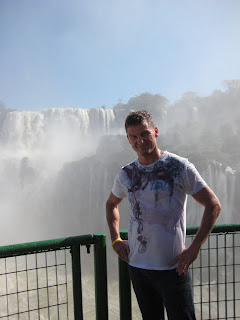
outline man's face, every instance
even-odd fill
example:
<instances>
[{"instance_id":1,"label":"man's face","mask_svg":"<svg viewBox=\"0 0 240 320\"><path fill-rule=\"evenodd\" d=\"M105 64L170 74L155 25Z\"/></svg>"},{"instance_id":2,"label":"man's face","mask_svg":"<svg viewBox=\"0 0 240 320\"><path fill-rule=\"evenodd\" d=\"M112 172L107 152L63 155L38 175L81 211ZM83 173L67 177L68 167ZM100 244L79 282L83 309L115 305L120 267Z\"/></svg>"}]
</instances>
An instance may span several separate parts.
<instances>
[{"instance_id":1,"label":"man's face","mask_svg":"<svg viewBox=\"0 0 240 320\"><path fill-rule=\"evenodd\" d=\"M137 152L138 156L142 156L142 157L151 155L152 152L157 149L157 143L156 138L158 135L158 128L156 127L154 128L149 125L145 120L141 125L137 126L131 126L127 128L127 137L133 149Z\"/></svg>"}]
</instances>

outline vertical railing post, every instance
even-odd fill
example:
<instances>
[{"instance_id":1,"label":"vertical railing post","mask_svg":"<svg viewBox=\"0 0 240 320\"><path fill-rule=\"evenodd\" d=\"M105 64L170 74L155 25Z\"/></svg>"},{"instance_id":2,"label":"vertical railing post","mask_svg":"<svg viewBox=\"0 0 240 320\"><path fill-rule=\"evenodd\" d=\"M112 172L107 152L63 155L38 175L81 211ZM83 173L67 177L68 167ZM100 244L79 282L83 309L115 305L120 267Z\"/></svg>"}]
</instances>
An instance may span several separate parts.
<instances>
[{"instance_id":1,"label":"vertical railing post","mask_svg":"<svg viewBox=\"0 0 240 320\"><path fill-rule=\"evenodd\" d=\"M107 273L106 250L106 234L100 233L95 233L94 236L95 243L94 250L94 254L95 276L95 292L96 314L96 320L108 320L108 303L107 280Z\"/></svg>"},{"instance_id":2,"label":"vertical railing post","mask_svg":"<svg viewBox=\"0 0 240 320\"><path fill-rule=\"evenodd\" d=\"M71 249L72 259L72 269L73 289L73 296L74 316L74 320L83 320L83 316L82 295L82 290L81 275L81 271L80 250L80 246L79 244L77 245L72 245Z\"/></svg>"},{"instance_id":3,"label":"vertical railing post","mask_svg":"<svg viewBox=\"0 0 240 320\"><path fill-rule=\"evenodd\" d=\"M128 269L128 264L124 261L119 258L118 260L119 262L119 294L120 314L120 320L131 320L132 318L131 297L131 286L129 274ZM123 240L127 240L128 238L128 231L126 230L120 230L120 235Z\"/></svg>"}]
</instances>

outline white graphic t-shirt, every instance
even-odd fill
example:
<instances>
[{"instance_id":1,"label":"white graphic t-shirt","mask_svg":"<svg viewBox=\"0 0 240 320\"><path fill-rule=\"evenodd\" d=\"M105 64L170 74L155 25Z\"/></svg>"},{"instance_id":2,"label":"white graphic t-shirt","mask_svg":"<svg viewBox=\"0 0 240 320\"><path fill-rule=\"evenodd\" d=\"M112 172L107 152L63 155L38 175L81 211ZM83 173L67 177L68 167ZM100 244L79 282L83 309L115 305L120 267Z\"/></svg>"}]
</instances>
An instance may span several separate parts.
<instances>
[{"instance_id":1,"label":"white graphic t-shirt","mask_svg":"<svg viewBox=\"0 0 240 320\"><path fill-rule=\"evenodd\" d=\"M128 240L130 250L129 259L129 264L135 267L153 270L167 270L170 262L181 253L184 247L186 234L186 205L187 195L191 195L196 193L202 189L206 184L194 166L186 159L165 151L157 161L150 165L141 165L137 159L132 162L121 169L115 179L112 192L116 197L121 198L128 197L130 204L130 212Z\"/></svg>"}]
</instances>

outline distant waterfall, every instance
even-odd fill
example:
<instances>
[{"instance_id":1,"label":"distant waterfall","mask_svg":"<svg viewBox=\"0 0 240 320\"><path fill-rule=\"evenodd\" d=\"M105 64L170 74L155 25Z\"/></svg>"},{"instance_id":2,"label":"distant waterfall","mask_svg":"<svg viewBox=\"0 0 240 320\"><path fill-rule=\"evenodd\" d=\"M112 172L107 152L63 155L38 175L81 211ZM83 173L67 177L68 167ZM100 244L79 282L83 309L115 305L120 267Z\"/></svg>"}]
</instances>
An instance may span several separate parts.
<instances>
[{"instance_id":1,"label":"distant waterfall","mask_svg":"<svg viewBox=\"0 0 240 320\"><path fill-rule=\"evenodd\" d=\"M95 193L98 186L100 195L103 188L99 171L93 172L96 165L90 164L89 160L78 163L81 159L94 156L100 139L104 135L115 134L123 132L123 126L121 114L121 110L117 111L118 117L117 119L114 110L101 108L97 109L80 109L74 108L62 109L52 108L37 112L27 111L15 111L0 113L0 211L4 221L0 226L0 239L2 244L17 242L22 242L76 234L90 232L94 222L97 226L96 212L103 204L106 198L100 197L97 201ZM102 220L101 225L105 224L104 214L101 209ZM72 177L77 178L71 183ZM77 162L76 169L73 162ZM89 228L85 228L88 223Z\"/></svg>"},{"instance_id":2,"label":"distant waterfall","mask_svg":"<svg viewBox=\"0 0 240 320\"><path fill-rule=\"evenodd\" d=\"M228 212L232 214L232 216L237 217L237 213L239 216L239 210L238 213L234 207L234 202L236 194L235 189L236 191L236 174L234 170L229 167L224 168L222 165L216 162L212 162L207 169L206 176L208 179L209 183L222 202L222 210L225 214L220 219L225 223L229 222Z\"/></svg>"},{"instance_id":3,"label":"distant waterfall","mask_svg":"<svg viewBox=\"0 0 240 320\"><path fill-rule=\"evenodd\" d=\"M215 161L210 161L205 169L201 174L207 183L218 197L220 200L222 206L222 210L220 215L216 223L235 223L239 222L239 207L236 206L236 200L237 202L239 197L237 194L237 183L240 184L240 177L234 170L229 167L225 167L221 164ZM203 209L194 200L189 197L188 206L188 225L195 225L199 224L202 216Z\"/></svg>"},{"instance_id":4,"label":"distant waterfall","mask_svg":"<svg viewBox=\"0 0 240 320\"><path fill-rule=\"evenodd\" d=\"M15 111L0 113L0 210L4 223L0 223L0 239L2 245L17 242L23 242L67 236L85 233L103 232L107 230L105 215L105 202L111 190L114 178L120 167L137 157L127 141L124 130L125 110L117 109L85 109L69 108L67 109L47 109L37 112L23 112ZM218 196L222 204L222 213L217 223L230 223L239 222L239 215L240 199L238 191L240 187L240 174L216 162L207 163L201 173L203 177ZM204 210L189 197L187 219L188 225L194 225L199 224ZM127 228L128 220L128 204L125 200L121 205L121 228Z\"/></svg>"},{"instance_id":5,"label":"distant waterfall","mask_svg":"<svg viewBox=\"0 0 240 320\"><path fill-rule=\"evenodd\" d=\"M64 109L50 108L38 112L26 111L15 111L9 112L3 116L0 111L0 143L6 147L21 149L33 149L37 147L43 147L44 144L55 135L63 133L68 135L77 136L81 139L89 135L100 135L112 133L120 128L121 123L118 122L112 109L105 109L101 108L95 109L86 109L70 108Z\"/></svg>"}]
</instances>

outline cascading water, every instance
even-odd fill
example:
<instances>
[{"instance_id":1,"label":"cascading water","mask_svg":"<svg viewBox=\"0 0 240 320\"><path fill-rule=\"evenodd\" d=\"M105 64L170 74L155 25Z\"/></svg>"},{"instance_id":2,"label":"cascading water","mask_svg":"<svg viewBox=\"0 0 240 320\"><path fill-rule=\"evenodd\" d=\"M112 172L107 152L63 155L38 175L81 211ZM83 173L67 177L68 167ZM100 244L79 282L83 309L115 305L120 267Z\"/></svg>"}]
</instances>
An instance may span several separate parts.
<instances>
[{"instance_id":1,"label":"cascading water","mask_svg":"<svg viewBox=\"0 0 240 320\"><path fill-rule=\"evenodd\" d=\"M0 210L2 217L2 222L0 228L0 237L1 245L62 237L97 232L108 232L105 217L105 202L111 190L114 178L121 166L133 160L136 156L127 141L124 131L125 110L117 109L81 109L69 108L67 109L48 109L37 112L20 112L14 111L0 114ZM215 161L206 161L199 171L210 186L218 196L222 204L222 213L217 223L234 223L238 221L239 198L237 194L239 187L239 174ZM189 225L195 225L200 223L203 210L189 196L187 221ZM128 204L126 200L120 205L121 219L121 228L127 228L128 222ZM113 298L112 305L116 303L117 296ZM161 140L158 145L161 149ZM112 293L116 290L111 287ZM114 259L116 267L116 256Z\"/></svg>"},{"instance_id":2,"label":"cascading water","mask_svg":"<svg viewBox=\"0 0 240 320\"><path fill-rule=\"evenodd\" d=\"M61 225L63 221L59 220L58 205L59 197L56 190L65 189L63 197L67 198L68 193L81 194L81 189L74 190L70 189L66 190L65 183L67 186L72 173L68 177L60 172L65 164L80 160L95 154L100 137L105 134L120 132L120 125L115 117L113 110L100 108L87 110L68 108L70 109L48 109L38 112L19 112L15 111L0 115L0 146L1 150L0 159L0 181L2 187L0 193L0 205L1 211L5 218L5 223L1 225L1 244L33 240L32 236L39 238L48 238L54 236L63 236L62 232L50 230L49 222L54 222ZM86 184L93 179L90 174L84 177ZM83 186L83 175L79 174L80 186ZM85 218L81 217L81 213L77 209L78 213L76 218L80 220ZM56 184L61 180L61 174L66 180L61 182L61 186ZM25 225L26 229L22 234L19 227ZM91 207L85 211L87 217ZM91 196L92 189L90 187L88 196ZM71 207L66 210L71 214ZM68 229L67 234L72 232Z\"/></svg>"},{"instance_id":3,"label":"cascading water","mask_svg":"<svg viewBox=\"0 0 240 320\"><path fill-rule=\"evenodd\" d=\"M234 170L229 167L225 167L221 164L215 161L210 161L206 164L206 168L201 172L202 177L204 178L207 183L219 198L222 206L222 212L218 218L217 223L237 223L239 219L238 218L238 211L235 205L237 196L236 188L236 184L239 179L239 177ZM203 209L190 197L188 197L188 215L187 217L188 225L199 225L201 220Z\"/></svg>"},{"instance_id":4,"label":"cascading water","mask_svg":"<svg viewBox=\"0 0 240 320\"><path fill-rule=\"evenodd\" d=\"M85 109L69 108L67 109L47 109L37 112L20 112L14 111L0 114L0 145L1 149L0 160L0 178L1 182L0 201L0 207L5 223L1 225L1 244L36 240L44 238L64 236L72 233L106 231L105 212L105 202L110 190L116 173L122 165L137 157L131 150L123 130L126 111L100 108L96 109ZM208 161L199 171L220 199L223 207L219 222L224 223L236 223L238 198L236 193L239 176L235 171L214 161ZM189 196L188 213L188 224L199 224L202 212L202 208L194 203ZM127 227L127 204L122 204L125 212L122 219L123 227ZM22 232L20 226L26 225L26 231ZM161 140L158 144L161 148Z\"/></svg>"}]
</instances>

